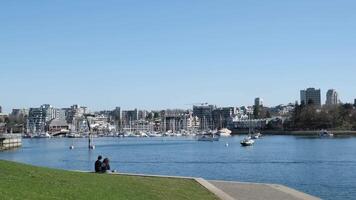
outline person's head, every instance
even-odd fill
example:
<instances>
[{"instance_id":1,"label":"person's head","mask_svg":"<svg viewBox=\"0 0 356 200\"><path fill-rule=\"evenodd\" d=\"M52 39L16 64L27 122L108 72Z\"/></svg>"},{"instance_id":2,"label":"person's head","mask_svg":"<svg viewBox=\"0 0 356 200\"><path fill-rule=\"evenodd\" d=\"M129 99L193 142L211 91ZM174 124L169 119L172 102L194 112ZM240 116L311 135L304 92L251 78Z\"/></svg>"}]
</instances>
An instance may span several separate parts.
<instances>
[{"instance_id":1,"label":"person's head","mask_svg":"<svg viewBox=\"0 0 356 200\"><path fill-rule=\"evenodd\" d=\"M109 159L107 158L105 158L103 162L103 163L108 164L109 163Z\"/></svg>"},{"instance_id":2,"label":"person's head","mask_svg":"<svg viewBox=\"0 0 356 200\"><path fill-rule=\"evenodd\" d=\"M100 156L102 155L98 156L98 160L102 160L102 156Z\"/></svg>"}]
</instances>

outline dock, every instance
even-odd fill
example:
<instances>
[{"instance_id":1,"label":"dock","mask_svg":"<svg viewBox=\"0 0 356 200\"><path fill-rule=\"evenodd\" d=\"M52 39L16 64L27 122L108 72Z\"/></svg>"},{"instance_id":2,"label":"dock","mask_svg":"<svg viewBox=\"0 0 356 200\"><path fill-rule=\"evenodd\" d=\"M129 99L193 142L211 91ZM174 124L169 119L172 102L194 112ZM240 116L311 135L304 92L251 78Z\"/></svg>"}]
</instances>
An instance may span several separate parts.
<instances>
[{"instance_id":1,"label":"dock","mask_svg":"<svg viewBox=\"0 0 356 200\"><path fill-rule=\"evenodd\" d=\"M0 151L13 149L18 148L22 146L22 138L21 134L0 134Z\"/></svg>"}]
</instances>

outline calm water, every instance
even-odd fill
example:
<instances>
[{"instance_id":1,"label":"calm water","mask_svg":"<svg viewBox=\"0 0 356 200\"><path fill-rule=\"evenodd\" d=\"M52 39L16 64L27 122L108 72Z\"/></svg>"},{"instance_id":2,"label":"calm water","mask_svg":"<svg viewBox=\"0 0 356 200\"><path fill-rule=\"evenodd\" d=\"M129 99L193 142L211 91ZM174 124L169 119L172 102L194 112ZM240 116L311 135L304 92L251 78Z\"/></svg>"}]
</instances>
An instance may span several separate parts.
<instances>
[{"instance_id":1,"label":"calm water","mask_svg":"<svg viewBox=\"0 0 356 200\"><path fill-rule=\"evenodd\" d=\"M267 136L257 141L255 147L241 147L239 143L242 137L223 138L218 142L199 142L192 138L99 138L94 141L98 149L88 152L86 139L27 139L23 141L23 148L14 151L0 152L0 159L12 160L40 166L74 170L93 170L93 164L98 154L111 158L111 167L122 172L156 174L165 175L202 177L208 179L284 184L288 186L325 199L355 199L356 195L356 137L326 139L295 136ZM77 148L69 151L69 146L73 143ZM226 143L230 144L227 148Z\"/></svg>"}]
</instances>

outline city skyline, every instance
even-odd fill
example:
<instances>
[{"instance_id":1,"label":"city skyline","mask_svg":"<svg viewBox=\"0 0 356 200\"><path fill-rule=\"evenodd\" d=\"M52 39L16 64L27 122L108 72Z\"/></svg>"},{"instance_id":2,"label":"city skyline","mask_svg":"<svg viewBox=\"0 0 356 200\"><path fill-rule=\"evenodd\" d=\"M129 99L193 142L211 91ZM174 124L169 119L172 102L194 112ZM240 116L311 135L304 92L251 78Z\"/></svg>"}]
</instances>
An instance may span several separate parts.
<instances>
[{"instance_id":1,"label":"city skyline","mask_svg":"<svg viewBox=\"0 0 356 200\"><path fill-rule=\"evenodd\" d=\"M317 101L317 105L322 106L335 105L340 103L352 104L356 105L356 98L349 102L343 102L339 100L338 92L334 89L328 89L324 96L323 90L319 89L310 87L305 90L304 89L300 90L300 95L299 99L293 102L276 104L274 105L264 105L264 99L260 97L256 97L252 103L246 104L222 105L207 102L203 102L187 104L183 107L172 107L166 108L162 107L158 107L154 109L138 107L137 106L129 107L123 107L119 105L109 108L105 108L98 110L92 109L88 106L83 104L73 103L69 105L61 106L59 107L54 104L48 103L41 103L36 105L32 107L13 107L8 110L10 111L2 112L3 108L0 104L0 113L10 113L14 111L33 108L37 108L43 106L52 106L58 109L64 109L68 108L72 106L79 106L87 109L91 112L111 111L118 108L124 111L136 110L141 111L158 111L174 109L192 110L193 106L203 106L208 105L215 106L218 108L235 107L235 108L259 106L270 108L276 107L282 105L286 106L290 104L298 103L299 105L306 104L306 100L312 97L306 97L304 92L311 90L320 93L315 96L316 100L312 100L313 103ZM335 98L330 96L330 92L336 93L336 100L329 100L333 102L333 103L328 102L328 97L329 98ZM316 99L321 98L318 100ZM325 102L322 101L325 100Z\"/></svg>"},{"instance_id":2,"label":"city skyline","mask_svg":"<svg viewBox=\"0 0 356 200\"><path fill-rule=\"evenodd\" d=\"M0 52L2 56L0 63L2 82L6 84L0 96L0 104L4 112L11 112L12 108L36 107L47 102L62 108L76 103L87 106L94 110L114 109L117 105L125 109L140 108L150 110L165 108L186 108L197 102L207 102L221 106L252 105L255 97L262 97L266 106L293 103L299 99L301 89L310 87L321 88L323 104L327 90L332 88L337 91L342 102L353 102L355 98L356 82L353 76L356 71L356 61L353 55L356 51L355 28L353 24L356 16L353 9L356 3L349 1L327 2L318 0L312 2L304 0L296 2L277 1L265 3L229 1L222 2L208 1L181 1L173 3L140 1L140 3L121 1L104 4L92 1L36 2L2 2L0 9L0 24L3 29L0 34Z\"/></svg>"}]
</instances>

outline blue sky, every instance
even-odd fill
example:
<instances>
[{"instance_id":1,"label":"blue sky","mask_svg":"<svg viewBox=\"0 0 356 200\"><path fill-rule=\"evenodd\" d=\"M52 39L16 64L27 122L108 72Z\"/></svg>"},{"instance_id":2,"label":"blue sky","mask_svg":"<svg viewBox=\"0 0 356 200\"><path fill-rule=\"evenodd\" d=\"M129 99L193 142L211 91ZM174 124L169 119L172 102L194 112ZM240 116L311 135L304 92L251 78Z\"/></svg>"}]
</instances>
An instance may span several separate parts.
<instances>
[{"instance_id":1,"label":"blue sky","mask_svg":"<svg viewBox=\"0 0 356 200\"><path fill-rule=\"evenodd\" d=\"M2 89L0 95L0 103L7 112L14 108L37 106L46 102L59 107L65 107L75 103L88 106L94 110L111 109L115 107L155 109L162 108L187 108L191 103L207 102L221 106L229 105L234 106L252 104L255 97L261 96L267 105L275 105L299 100L299 90L308 87L321 88L324 96L328 88L337 89L343 102L351 102L356 96L356 1L350 0L329 1L325 0L309 0L289 1L283 0L265 1L251 0L247 1L231 0L181 0L177 1L157 0L148 1L144 0L98 1L81 0L54 1L20 1L12 0L0 2L0 62Z\"/></svg>"}]
</instances>

